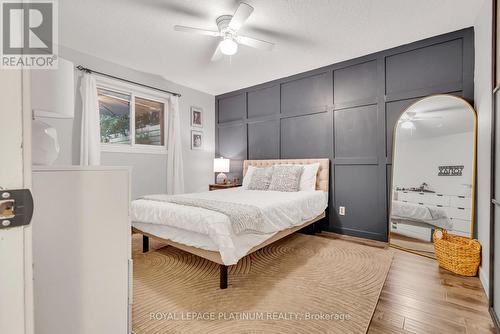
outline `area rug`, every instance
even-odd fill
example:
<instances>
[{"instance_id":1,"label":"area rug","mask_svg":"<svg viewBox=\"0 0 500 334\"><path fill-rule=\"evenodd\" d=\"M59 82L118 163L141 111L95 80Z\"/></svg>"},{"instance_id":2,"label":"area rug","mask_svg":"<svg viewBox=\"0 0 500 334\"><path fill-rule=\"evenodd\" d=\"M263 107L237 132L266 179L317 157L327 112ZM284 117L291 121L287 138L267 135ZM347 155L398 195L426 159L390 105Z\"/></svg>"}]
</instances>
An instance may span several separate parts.
<instances>
[{"instance_id":1,"label":"area rug","mask_svg":"<svg viewBox=\"0 0 500 334\"><path fill-rule=\"evenodd\" d=\"M229 268L229 287L224 290L219 290L219 268L216 264L172 247L164 247L156 242L153 247L161 247L144 254L140 252L141 239L137 234L133 238L134 281L133 320L134 334L174 333L366 333L392 261L392 250L367 246L343 240L300 234L296 233L242 259L239 264Z\"/></svg>"}]
</instances>

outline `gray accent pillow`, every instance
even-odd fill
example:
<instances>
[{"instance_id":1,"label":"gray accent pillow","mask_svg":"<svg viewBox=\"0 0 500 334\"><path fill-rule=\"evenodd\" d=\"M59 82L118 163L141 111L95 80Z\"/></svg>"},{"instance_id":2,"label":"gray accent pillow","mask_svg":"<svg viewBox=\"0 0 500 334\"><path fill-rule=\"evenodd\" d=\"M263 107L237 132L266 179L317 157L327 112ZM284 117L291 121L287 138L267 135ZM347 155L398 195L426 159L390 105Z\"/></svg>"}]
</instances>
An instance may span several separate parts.
<instances>
[{"instance_id":1,"label":"gray accent pillow","mask_svg":"<svg viewBox=\"0 0 500 334\"><path fill-rule=\"evenodd\" d=\"M247 188L249 190L268 190L271 180L271 178L273 174L273 170L272 166L267 168L256 168L253 172L250 182Z\"/></svg>"},{"instance_id":2,"label":"gray accent pillow","mask_svg":"<svg viewBox=\"0 0 500 334\"><path fill-rule=\"evenodd\" d=\"M285 166L275 165L273 168L273 172L270 185L269 186L269 190L275 191L290 192L295 192L299 191L300 187L300 180L302 173L304 169L302 166Z\"/></svg>"}]
</instances>

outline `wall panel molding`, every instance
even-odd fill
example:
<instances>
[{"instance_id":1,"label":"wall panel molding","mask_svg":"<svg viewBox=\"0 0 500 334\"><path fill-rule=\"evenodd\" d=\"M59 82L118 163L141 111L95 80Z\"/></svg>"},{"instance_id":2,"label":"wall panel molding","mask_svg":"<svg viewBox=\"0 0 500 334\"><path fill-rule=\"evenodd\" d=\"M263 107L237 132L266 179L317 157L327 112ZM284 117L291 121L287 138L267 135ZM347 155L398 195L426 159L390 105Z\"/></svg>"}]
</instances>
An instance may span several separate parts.
<instances>
[{"instance_id":1,"label":"wall panel molding","mask_svg":"<svg viewBox=\"0 0 500 334\"><path fill-rule=\"evenodd\" d=\"M449 93L459 95L472 102L474 93L474 33L472 27L368 55L217 96L216 103L218 122L217 150L235 155L231 175L241 174L242 159L281 158L329 158L331 162L329 205L325 227L330 231L377 240L387 241L390 174L393 126L408 103L432 94ZM338 206L346 206L346 216L338 216Z\"/></svg>"},{"instance_id":2,"label":"wall panel molding","mask_svg":"<svg viewBox=\"0 0 500 334\"><path fill-rule=\"evenodd\" d=\"M285 82L281 84L281 114L292 116L297 115L301 115L318 112L325 111L333 104L332 97L332 79L329 71L325 71L291 81Z\"/></svg>"}]
</instances>

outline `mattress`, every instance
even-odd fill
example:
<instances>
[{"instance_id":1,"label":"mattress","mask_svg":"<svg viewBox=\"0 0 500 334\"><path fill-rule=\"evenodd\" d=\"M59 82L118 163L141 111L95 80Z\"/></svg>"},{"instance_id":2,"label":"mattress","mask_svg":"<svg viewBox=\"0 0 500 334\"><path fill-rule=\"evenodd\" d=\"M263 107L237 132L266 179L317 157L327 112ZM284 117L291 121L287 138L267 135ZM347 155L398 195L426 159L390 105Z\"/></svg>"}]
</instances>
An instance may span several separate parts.
<instances>
[{"instance_id":1,"label":"mattress","mask_svg":"<svg viewBox=\"0 0 500 334\"><path fill-rule=\"evenodd\" d=\"M253 205L261 209L266 225L266 234L249 233L237 235L233 233L229 218L221 213L200 208L180 205L160 201L168 195L149 195L132 202L131 207L132 226L142 231L166 239L190 246L212 251L219 251L222 261L227 265L235 264L252 248L270 238L279 231L299 225L316 217L324 212L328 203L328 193L321 191L282 192L247 190L240 188L232 188L221 190L193 194L177 195L187 197L207 199Z\"/></svg>"}]
</instances>

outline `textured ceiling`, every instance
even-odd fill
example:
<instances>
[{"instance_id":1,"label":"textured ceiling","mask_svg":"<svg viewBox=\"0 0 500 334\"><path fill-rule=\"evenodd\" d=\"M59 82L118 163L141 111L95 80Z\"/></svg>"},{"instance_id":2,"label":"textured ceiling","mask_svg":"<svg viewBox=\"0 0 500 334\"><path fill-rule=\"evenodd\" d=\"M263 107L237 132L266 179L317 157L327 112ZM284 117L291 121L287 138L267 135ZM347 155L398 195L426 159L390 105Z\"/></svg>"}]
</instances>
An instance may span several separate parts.
<instances>
[{"instance_id":1,"label":"textured ceiling","mask_svg":"<svg viewBox=\"0 0 500 334\"><path fill-rule=\"evenodd\" d=\"M134 69L160 75L171 81L213 94L218 94L253 85L393 47L436 35L472 26L482 1L474 0L254 0L245 0L256 9L240 32L246 35L276 43L275 49L270 52L241 47L237 54L215 63L209 61L218 41L211 37L175 32L172 27L176 24L216 30L215 20L219 15L232 14L238 5L237 0L64 0L59 2L60 44Z\"/></svg>"}]
</instances>

